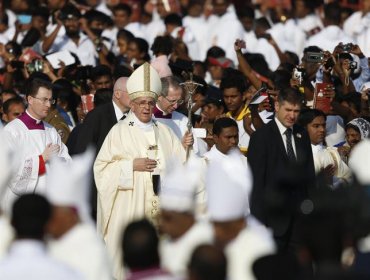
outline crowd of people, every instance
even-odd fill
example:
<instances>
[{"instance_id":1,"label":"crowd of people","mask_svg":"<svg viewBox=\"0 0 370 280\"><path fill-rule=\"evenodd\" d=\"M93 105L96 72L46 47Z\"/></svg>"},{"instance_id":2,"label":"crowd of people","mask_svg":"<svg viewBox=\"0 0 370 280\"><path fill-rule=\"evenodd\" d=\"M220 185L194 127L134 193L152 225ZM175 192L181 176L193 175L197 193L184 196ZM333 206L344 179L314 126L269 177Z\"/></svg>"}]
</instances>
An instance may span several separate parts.
<instances>
[{"instance_id":1,"label":"crowd of people","mask_svg":"<svg viewBox=\"0 0 370 280\"><path fill-rule=\"evenodd\" d=\"M212 280L313 279L367 279L370 275L370 196L370 66L370 0L361 0L354 10L338 1L303 0L286 1L180 0L7 0L0 3L0 226L0 279L166 279Z\"/></svg>"}]
</instances>

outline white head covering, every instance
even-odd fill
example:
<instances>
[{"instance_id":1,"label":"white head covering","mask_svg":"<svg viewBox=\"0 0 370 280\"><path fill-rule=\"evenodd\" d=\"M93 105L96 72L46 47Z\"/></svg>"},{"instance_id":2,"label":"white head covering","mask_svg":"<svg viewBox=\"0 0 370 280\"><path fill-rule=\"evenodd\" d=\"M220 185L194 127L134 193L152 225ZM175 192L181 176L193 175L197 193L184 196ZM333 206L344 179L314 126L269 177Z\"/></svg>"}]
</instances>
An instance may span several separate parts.
<instances>
[{"instance_id":1,"label":"white head covering","mask_svg":"<svg viewBox=\"0 0 370 280\"><path fill-rule=\"evenodd\" d=\"M188 212L193 213L195 210L195 197L197 188L200 183L202 175L201 160L194 157L191 157L187 163L183 164L176 158L171 159L167 165L166 172L162 179L160 197L160 204L162 209L178 212Z\"/></svg>"},{"instance_id":2,"label":"white head covering","mask_svg":"<svg viewBox=\"0 0 370 280\"><path fill-rule=\"evenodd\" d=\"M352 125L356 127L357 127L360 132L361 136L361 140L368 138L370 134L370 123L366 120L362 118L356 118L347 123L347 125L351 124Z\"/></svg>"},{"instance_id":3,"label":"white head covering","mask_svg":"<svg viewBox=\"0 0 370 280\"><path fill-rule=\"evenodd\" d=\"M220 222L231 221L248 216L249 210L249 195L252 187L252 183L250 171L243 162L239 151L233 150L229 155L229 156L221 161L212 161L210 163L206 177L206 187L208 198L208 208L209 216L212 221L218 221Z\"/></svg>"},{"instance_id":4,"label":"white head covering","mask_svg":"<svg viewBox=\"0 0 370 280\"><path fill-rule=\"evenodd\" d=\"M369 170L370 162L370 139L365 139L361 141L355 146L351 152L348 165L352 170L352 171L356 176L360 184L365 185L370 185L370 174Z\"/></svg>"},{"instance_id":5,"label":"white head covering","mask_svg":"<svg viewBox=\"0 0 370 280\"><path fill-rule=\"evenodd\" d=\"M161 81L158 73L149 63L145 63L142 65L133 72L127 81L127 89L130 99L133 100L139 97L152 97L156 100L162 89Z\"/></svg>"},{"instance_id":6,"label":"white head covering","mask_svg":"<svg viewBox=\"0 0 370 280\"><path fill-rule=\"evenodd\" d=\"M90 193L92 164L94 157L93 149L89 148L84 154L80 155L74 156L72 161L70 163L66 163L56 158L52 161L48 177L47 178L47 190L46 195L50 202L52 204L56 206L75 207L82 222L91 222L90 214L89 197Z\"/></svg>"},{"instance_id":7,"label":"white head covering","mask_svg":"<svg viewBox=\"0 0 370 280\"><path fill-rule=\"evenodd\" d=\"M7 184L11 178L15 171L15 167L17 166L16 161L17 156L13 156L14 153L10 148L7 141L6 140L5 133L1 127L0 129L0 168L1 172L0 179L0 201L2 200L2 196L7 186ZM1 204L0 207L1 209Z\"/></svg>"}]
</instances>

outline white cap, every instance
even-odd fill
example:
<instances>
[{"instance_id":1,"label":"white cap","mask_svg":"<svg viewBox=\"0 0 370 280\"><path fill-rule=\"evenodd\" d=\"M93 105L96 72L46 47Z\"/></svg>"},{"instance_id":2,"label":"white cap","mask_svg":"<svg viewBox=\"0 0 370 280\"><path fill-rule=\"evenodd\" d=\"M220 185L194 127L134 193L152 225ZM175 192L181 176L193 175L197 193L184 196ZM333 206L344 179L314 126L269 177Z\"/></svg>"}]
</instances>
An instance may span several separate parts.
<instances>
[{"instance_id":1,"label":"white cap","mask_svg":"<svg viewBox=\"0 0 370 280\"><path fill-rule=\"evenodd\" d=\"M167 165L166 173L163 177L161 184L160 200L161 209L178 212L188 212L193 213L195 210L195 197L199 183L200 185L202 175L201 160L192 156L187 163L183 164L176 158L171 159Z\"/></svg>"},{"instance_id":2,"label":"white cap","mask_svg":"<svg viewBox=\"0 0 370 280\"><path fill-rule=\"evenodd\" d=\"M352 170L360 184L365 185L370 185L370 174L369 170L370 162L370 140L368 139L364 139L358 143L353 149L351 152L349 160L349 166Z\"/></svg>"},{"instance_id":3,"label":"white cap","mask_svg":"<svg viewBox=\"0 0 370 280\"><path fill-rule=\"evenodd\" d=\"M252 178L250 170L247 164L243 160L239 151L233 150L227 157L220 160L211 161L206 176L206 187L208 198L208 208L209 216L212 221L224 222L246 217L249 213L249 196L252 186Z\"/></svg>"},{"instance_id":4,"label":"white cap","mask_svg":"<svg viewBox=\"0 0 370 280\"><path fill-rule=\"evenodd\" d=\"M89 201L92 175L92 166L95 153L92 148L88 148L84 154L74 156L71 162L67 163L57 158L53 159L51 162L50 170L48 171L47 182L47 188L46 195L50 202L52 204L56 206L69 207L73 207L77 209L80 218L82 222L91 222Z\"/></svg>"},{"instance_id":5,"label":"white cap","mask_svg":"<svg viewBox=\"0 0 370 280\"><path fill-rule=\"evenodd\" d=\"M127 89L130 99L133 100L139 97L152 97L156 100L162 89L161 81L158 73L149 63L145 63L142 65L133 72L127 81Z\"/></svg>"}]
</instances>

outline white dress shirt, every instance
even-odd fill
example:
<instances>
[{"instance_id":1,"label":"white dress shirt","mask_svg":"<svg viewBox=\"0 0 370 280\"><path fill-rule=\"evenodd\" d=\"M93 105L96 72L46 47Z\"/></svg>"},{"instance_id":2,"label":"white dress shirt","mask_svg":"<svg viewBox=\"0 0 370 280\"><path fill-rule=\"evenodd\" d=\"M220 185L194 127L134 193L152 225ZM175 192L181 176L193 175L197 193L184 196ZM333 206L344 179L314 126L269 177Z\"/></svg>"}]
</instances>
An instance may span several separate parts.
<instances>
[{"instance_id":1,"label":"white dress shirt","mask_svg":"<svg viewBox=\"0 0 370 280\"><path fill-rule=\"evenodd\" d=\"M287 129L278 119L278 118L275 117L275 120L282 138L283 140L284 145L287 152L287 138L285 133ZM295 156L296 156L297 159L297 156L295 143L294 136L294 131L292 127L292 144Z\"/></svg>"}]
</instances>

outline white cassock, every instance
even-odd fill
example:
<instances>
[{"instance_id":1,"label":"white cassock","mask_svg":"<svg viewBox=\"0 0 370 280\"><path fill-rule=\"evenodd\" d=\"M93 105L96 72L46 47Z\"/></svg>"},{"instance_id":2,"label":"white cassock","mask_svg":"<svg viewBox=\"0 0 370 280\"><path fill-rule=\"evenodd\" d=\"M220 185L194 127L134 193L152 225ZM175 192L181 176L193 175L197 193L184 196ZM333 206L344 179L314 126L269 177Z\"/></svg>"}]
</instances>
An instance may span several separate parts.
<instances>
[{"instance_id":1,"label":"white cassock","mask_svg":"<svg viewBox=\"0 0 370 280\"><path fill-rule=\"evenodd\" d=\"M8 254L0 263L0 280L17 280L21 279L36 280L51 280L49 279L58 280L80 280L84 279L81 274L66 265L55 260L48 255L45 244L39 241L27 239L15 241L11 246ZM75 252L77 255L81 252Z\"/></svg>"},{"instance_id":2,"label":"white cassock","mask_svg":"<svg viewBox=\"0 0 370 280\"><path fill-rule=\"evenodd\" d=\"M341 42L344 44L349 43L353 43L354 39L346 35L343 30L339 27L334 25L330 25L321 30L320 32L312 36L308 39L306 43L306 47L311 46L317 46L321 48L322 50L327 51L333 52L336 46Z\"/></svg>"},{"instance_id":3,"label":"white cassock","mask_svg":"<svg viewBox=\"0 0 370 280\"><path fill-rule=\"evenodd\" d=\"M259 38L255 46L255 52L263 55L271 71L275 71L278 67L280 64L280 60L278 55L274 47L269 43L267 39L263 38Z\"/></svg>"},{"instance_id":4,"label":"white cassock","mask_svg":"<svg viewBox=\"0 0 370 280\"><path fill-rule=\"evenodd\" d=\"M49 166L48 162L45 165L46 171L43 175L39 175L39 159L48 144L55 144L59 145L60 149L57 156L67 161L71 160L67 147L63 144L59 135L54 127L47 123L32 118L26 111L23 115L9 123L4 129L4 136L11 149L15 151L20 163L17 170L16 175L12 178L5 191L2 202L2 206L5 211L9 212L14 201L21 195L27 193L34 193L45 194L46 188L46 178Z\"/></svg>"},{"instance_id":5,"label":"white cassock","mask_svg":"<svg viewBox=\"0 0 370 280\"><path fill-rule=\"evenodd\" d=\"M324 168L331 164L335 167L335 171L333 181L333 185L334 187L338 185L343 182L348 182L351 178L351 172L349 168L346 164L341 158L336 148L332 147L326 147L321 144L315 145L311 145L313 154L314 164L316 174L320 172L322 168Z\"/></svg>"},{"instance_id":6,"label":"white cassock","mask_svg":"<svg viewBox=\"0 0 370 280\"><path fill-rule=\"evenodd\" d=\"M356 44L358 44L365 56L368 57L370 56L370 13L363 15L363 11L359 11L354 13L348 18L346 20L343 25L343 29L346 34L351 37L355 39Z\"/></svg>"},{"instance_id":7,"label":"white cassock","mask_svg":"<svg viewBox=\"0 0 370 280\"><path fill-rule=\"evenodd\" d=\"M82 223L75 226L58 239L49 242L49 251L51 256L60 261L68 265L83 275L86 280L112 280L109 258L103 241L98 238L95 227L89 224L82 224Z\"/></svg>"},{"instance_id":8,"label":"white cassock","mask_svg":"<svg viewBox=\"0 0 370 280\"><path fill-rule=\"evenodd\" d=\"M181 38L181 39L186 45L188 50L188 54L190 58L194 61L200 60L201 59L200 54L199 52L200 48L197 41L195 36L191 29L187 27L183 27L179 26L181 27L177 27L171 32L171 36L175 38Z\"/></svg>"},{"instance_id":9,"label":"white cassock","mask_svg":"<svg viewBox=\"0 0 370 280\"><path fill-rule=\"evenodd\" d=\"M159 207L158 197L154 193L151 173L133 171L133 162L135 158L147 158L149 146L157 145L157 171L161 176L165 169L166 160L172 156L178 156L181 161L185 161L185 151L175 134L166 126L156 121L145 124L141 123L133 113L129 113L126 119L116 124L110 131L106 138L94 164L94 175L98 193L98 208L97 215L98 229L107 245L108 252L114 263L114 277L121 280L123 276L123 268L121 258L121 245L122 231L127 224L133 220L146 217L156 223Z\"/></svg>"},{"instance_id":10,"label":"white cassock","mask_svg":"<svg viewBox=\"0 0 370 280\"><path fill-rule=\"evenodd\" d=\"M172 240L167 237L163 238L160 243L160 248L161 264L164 269L168 271L173 275L181 277L185 277L187 272L187 266L189 263L191 255L196 247L202 244L211 244L213 239L213 232L212 225L207 222L196 222L189 230L180 237L175 240Z\"/></svg>"},{"instance_id":11,"label":"white cassock","mask_svg":"<svg viewBox=\"0 0 370 280\"><path fill-rule=\"evenodd\" d=\"M306 37L305 33L294 25L292 25L281 23L277 23L272 26L272 28L268 31L271 35L278 45L282 52L289 51L294 53L300 56L302 52L305 43Z\"/></svg>"},{"instance_id":12,"label":"white cassock","mask_svg":"<svg viewBox=\"0 0 370 280\"><path fill-rule=\"evenodd\" d=\"M6 254L9 247L12 241L14 236L14 232L11 226L9 221L4 215L0 215L0 260L3 259Z\"/></svg>"},{"instance_id":13,"label":"white cassock","mask_svg":"<svg viewBox=\"0 0 370 280\"><path fill-rule=\"evenodd\" d=\"M196 40L199 48L198 59L202 61L204 61L206 57L206 53L209 47L206 40L208 28L207 21L204 16L196 17L192 17L188 15L183 18L183 25L191 30L192 34L193 33Z\"/></svg>"},{"instance_id":14,"label":"white cassock","mask_svg":"<svg viewBox=\"0 0 370 280\"><path fill-rule=\"evenodd\" d=\"M234 240L227 244L224 250L227 260L228 264L227 271L227 279L238 280L251 280L255 279L252 269L252 266L255 261L261 257L275 253L275 245L272 238L267 238L267 234L261 234L261 232L248 226L242 230Z\"/></svg>"},{"instance_id":15,"label":"white cassock","mask_svg":"<svg viewBox=\"0 0 370 280\"><path fill-rule=\"evenodd\" d=\"M154 119L171 128L180 141L181 141L188 129L187 127L188 119L185 115L176 111L175 110L172 114L171 118L163 118L154 116ZM204 153L208 151L208 147L206 143L202 140L195 137L194 138L194 142L193 146L195 154L200 156L204 154ZM161 111L157 106L156 108Z\"/></svg>"},{"instance_id":16,"label":"white cassock","mask_svg":"<svg viewBox=\"0 0 370 280\"><path fill-rule=\"evenodd\" d=\"M291 25L293 25L302 30L306 35L308 37L313 33L312 31L316 29L318 30L323 28L323 25L321 20L320 17L315 14L310 14L302 18L296 18L287 20L286 24L290 26Z\"/></svg>"},{"instance_id":17,"label":"white cassock","mask_svg":"<svg viewBox=\"0 0 370 280\"><path fill-rule=\"evenodd\" d=\"M236 39L240 39L244 37L244 29L237 17L233 5L230 5L226 13L220 17L215 16L211 16L208 20L208 39L208 48L213 46L217 46L223 49L226 53L226 57L233 60L234 64L238 66L238 62L234 48L234 44Z\"/></svg>"}]
</instances>

